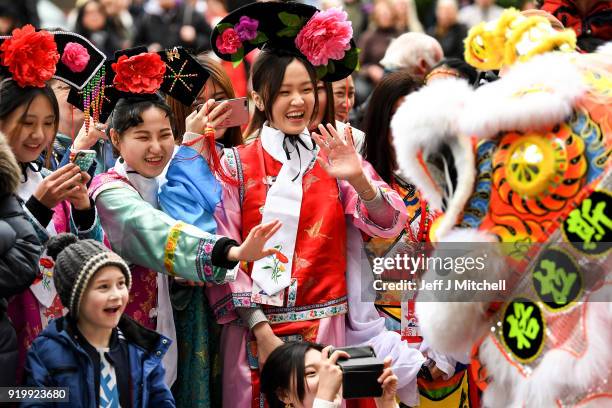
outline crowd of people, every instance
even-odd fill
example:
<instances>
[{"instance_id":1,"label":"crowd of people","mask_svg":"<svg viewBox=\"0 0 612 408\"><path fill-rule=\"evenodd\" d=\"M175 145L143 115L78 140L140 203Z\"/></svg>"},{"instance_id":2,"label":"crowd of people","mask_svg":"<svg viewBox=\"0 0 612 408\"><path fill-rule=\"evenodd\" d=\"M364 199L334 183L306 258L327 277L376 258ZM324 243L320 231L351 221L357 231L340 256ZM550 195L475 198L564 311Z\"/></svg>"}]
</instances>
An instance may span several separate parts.
<instances>
[{"instance_id":1,"label":"crowd of people","mask_svg":"<svg viewBox=\"0 0 612 408\"><path fill-rule=\"evenodd\" d=\"M609 1L550 1L502 0L497 3L492 0L426 0L422 1L408 0L324 0L303 2L324 9L341 6L345 9L353 26L353 36L361 51L359 56L361 68L355 75L357 104L363 102L388 68L381 62L391 41L405 33L419 33L429 35L437 40L445 58L463 58L463 42L469 29L481 22L496 20L506 6L526 10L533 10L538 7L554 15L562 25L576 30L582 47L591 51L611 36ZM65 29L83 35L110 58L118 50L141 45L147 46L151 52L175 46L182 46L198 53L211 50L210 38L211 30L224 16L251 1L187 0L83 0L73 1L30 0L19 2L4 0L0 2L0 34L7 35L16 27L29 23L37 27ZM224 62L224 69L230 73L236 93L240 96L246 96L249 65L255 56L251 55L243 66L235 68Z\"/></svg>"},{"instance_id":2,"label":"crowd of people","mask_svg":"<svg viewBox=\"0 0 612 408\"><path fill-rule=\"evenodd\" d=\"M608 1L466 1L365 0L285 2L141 0L1 1L0 9L0 163L0 386L67 387L70 407L385 407L572 406L587 402L609 404L612 393L612 342L607 245L612 239L612 172L607 160L612 148L612 50L612 9ZM542 259L546 252L507 256L500 267L485 270L489 277L512 280L516 296L485 303L452 303L406 300L384 290L369 300L375 259L400 253L414 255L426 245L449 241L462 243L567 244L563 274L571 274L570 265L587 266L594 274L571 280L549 271L549 286L524 283L541 279L527 259ZM337 361L350 358L343 346L367 346L382 360L377 397L343 401L343 373ZM436 271L423 270L413 279L426 282ZM41 402L29 398L21 406L41 406ZM569 374L557 379L560 368Z\"/></svg>"}]
</instances>

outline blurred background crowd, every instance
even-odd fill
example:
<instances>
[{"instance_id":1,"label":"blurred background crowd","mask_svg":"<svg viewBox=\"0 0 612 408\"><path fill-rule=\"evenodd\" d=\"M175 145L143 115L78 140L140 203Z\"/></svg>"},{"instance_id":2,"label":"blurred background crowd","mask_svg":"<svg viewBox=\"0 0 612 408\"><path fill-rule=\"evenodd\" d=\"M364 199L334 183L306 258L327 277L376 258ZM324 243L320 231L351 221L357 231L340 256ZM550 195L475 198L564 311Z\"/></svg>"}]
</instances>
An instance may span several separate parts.
<instances>
[{"instance_id":1,"label":"blurred background crowd","mask_svg":"<svg viewBox=\"0 0 612 408\"><path fill-rule=\"evenodd\" d=\"M411 63L400 63L403 67L426 71L443 58L463 58L463 41L469 29L480 22L497 19L505 7L514 7L522 10L539 9L546 10L556 17L555 24L574 29L579 37L579 45L588 50L605 41L612 40L612 0L409 0L301 0L318 8L341 7L346 10L353 24L355 39L360 49L360 70L354 74L356 106L364 101L385 73L393 70L393 64L408 54L407 49L430 50L420 56L411 55ZM198 53L210 50L210 29L229 12L252 1L246 0L0 0L0 35L9 34L14 28L30 23L37 27L71 30L85 36L110 57L117 50L144 44L152 51L179 45ZM230 63L223 64L231 77L237 96L246 96L248 63L252 57L246 63L234 69ZM423 33L438 40L424 47L422 43L428 39L421 35L411 35L401 38L393 51L389 49L390 42L405 33Z\"/></svg>"}]
</instances>

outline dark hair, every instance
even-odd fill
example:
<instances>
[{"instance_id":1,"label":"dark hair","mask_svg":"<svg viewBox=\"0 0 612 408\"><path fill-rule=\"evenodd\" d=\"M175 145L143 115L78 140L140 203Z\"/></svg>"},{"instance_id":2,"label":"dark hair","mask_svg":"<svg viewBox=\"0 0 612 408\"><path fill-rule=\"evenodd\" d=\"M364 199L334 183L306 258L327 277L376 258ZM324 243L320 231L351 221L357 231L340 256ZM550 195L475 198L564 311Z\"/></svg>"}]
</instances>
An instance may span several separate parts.
<instances>
[{"instance_id":1,"label":"dark hair","mask_svg":"<svg viewBox=\"0 0 612 408\"><path fill-rule=\"evenodd\" d=\"M232 99L236 97L231 80L221 64L204 53L196 57L197 61L209 72L210 77L225 94L228 99ZM172 97L167 96L166 101L173 111L174 117L174 121L175 140L180 141L185 131L185 118L194 111L194 106L186 106ZM223 136L219 141L226 147L240 146L243 142L240 126L227 128Z\"/></svg>"},{"instance_id":2,"label":"dark hair","mask_svg":"<svg viewBox=\"0 0 612 408\"><path fill-rule=\"evenodd\" d=\"M165 97L165 102L169 107L172 112L172 117L173 119L171 123L174 136L175 143L180 144L184 135L185 131L185 120L187 116L191 113L191 108L185 105L179 101L167 95Z\"/></svg>"},{"instance_id":3,"label":"dark hair","mask_svg":"<svg viewBox=\"0 0 612 408\"><path fill-rule=\"evenodd\" d=\"M327 96L327 105L323 108L325 108L325 112L322 119L323 124L331 123L335 128L335 107L333 89L331 82L324 82L324 85Z\"/></svg>"},{"instance_id":4,"label":"dark hair","mask_svg":"<svg viewBox=\"0 0 612 408\"><path fill-rule=\"evenodd\" d=\"M580 35L577 40L577 46L582 50L588 53L592 53L596 52L598 48L606 43L606 40L592 35Z\"/></svg>"},{"instance_id":5,"label":"dark hair","mask_svg":"<svg viewBox=\"0 0 612 408\"><path fill-rule=\"evenodd\" d=\"M288 342L278 347L270 354L263 367L261 374L261 391L265 396L270 408L282 408L286 405L281 402L278 396L278 392L289 391L294 383L298 400L303 401L305 394L305 380L304 376L305 366L305 356L308 351L312 349L320 351L325 347L319 344L301 341L302 342Z\"/></svg>"},{"instance_id":6,"label":"dark hair","mask_svg":"<svg viewBox=\"0 0 612 408\"><path fill-rule=\"evenodd\" d=\"M77 10L77 15L75 23L75 27L74 32L75 32L84 36L88 36L90 34L90 30L84 26L83 21L84 16L86 7L90 4L94 4L98 5L98 8L105 18L105 25L104 29L108 28L108 16L106 10L104 6L100 0L86 0Z\"/></svg>"},{"instance_id":7,"label":"dark hair","mask_svg":"<svg viewBox=\"0 0 612 408\"><path fill-rule=\"evenodd\" d=\"M323 82L323 89L327 96L326 106L318 106L317 113L322 107L323 111L323 115L321 119L321 124L325 124L330 123L335 127L335 105L334 101L332 84L329 82ZM310 122L309 126L309 130L315 130L318 125L314 126L315 124L316 117L313 116L312 120ZM317 96L317 103L321 101ZM318 88L317 90L317 94L318 96ZM317 83L318 86L318 80Z\"/></svg>"},{"instance_id":8,"label":"dark hair","mask_svg":"<svg viewBox=\"0 0 612 408\"><path fill-rule=\"evenodd\" d=\"M119 99L112 112L108 120L107 135L110 141L110 130L114 129L120 136L130 128L137 126L143 122L142 113L152 107L162 110L172 123L172 111L161 95L157 94L142 96L132 96ZM115 148L115 154L119 153Z\"/></svg>"},{"instance_id":9,"label":"dark hair","mask_svg":"<svg viewBox=\"0 0 612 408\"><path fill-rule=\"evenodd\" d=\"M0 17L6 18L10 20L10 25L6 32L0 32L0 35L10 35L13 30L14 29L28 23L28 21L23 21L28 17L19 12L18 6L5 1L0 3Z\"/></svg>"},{"instance_id":10,"label":"dark hair","mask_svg":"<svg viewBox=\"0 0 612 408\"><path fill-rule=\"evenodd\" d=\"M398 167L394 148L392 144L390 130L390 123L394 106L400 98L418 89L420 84L413 79L407 70L387 74L374 89L365 115L363 129L366 135L363 147L363 157L370 163L385 182L389 183L393 182L393 175Z\"/></svg>"},{"instance_id":11,"label":"dark hair","mask_svg":"<svg viewBox=\"0 0 612 408\"><path fill-rule=\"evenodd\" d=\"M458 58L445 58L440 61L431 68L430 73L436 69L441 67L445 67L455 71L463 78L467 80L471 86L476 85L478 78L478 71L473 67L467 63L463 60Z\"/></svg>"},{"instance_id":12,"label":"dark hair","mask_svg":"<svg viewBox=\"0 0 612 408\"><path fill-rule=\"evenodd\" d=\"M52 146L59 127L59 117L60 115L58 102L54 92L48 83L43 87L20 87L13 79L4 79L0 84L0 121L6 120L9 115L21 106L25 105L26 107L12 134L6 136L12 138L21 131L22 125L22 121L28 113L32 101L39 95L45 96L50 101L55 116L54 123L54 136L50 143L46 148L45 167L50 168L52 152Z\"/></svg>"},{"instance_id":13,"label":"dark hair","mask_svg":"<svg viewBox=\"0 0 612 408\"><path fill-rule=\"evenodd\" d=\"M157 108L165 112L168 117L172 118L172 112L170 108L163 98L158 94L154 94L149 97L132 96L120 99L115 106L109 120L109 128L115 129L117 133L122 134L130 128L137 126L144 122L141 116L143 112L152 107Z\"/></svg>"},{"instance_id":14,"label":"dark hair","mask_svg":"<svg viewBox=\"0 0 612 408\"><path fill-rule=\"evenodd\" d=\"M264 110L263 112L256 108L250 122L246 132L246 137L250 136L253 132L260 130L266 120L272 121L272 107L277 97L282 84L287 66L294 60L300 61L305 66L311 80L313 86L315 101L314 107L311 118L315 118L318 111L318 99L316 90L317 80L315 68L304 58L281 50L268 50L264 49L258 56L253 65L251 71L252 89L258 93L262 99L264 104Z\"/></svg>"},{"instance_id":15,"label":"dark hair","mask_svg":"<svg viewBox=\"0 0 612 408\"><path fill-rule=\"evenodd\" d=\"M74 32L83 36L91 41L109 58L113 57L115 51L121 48L121 40L116 34L119 30L119 28L108 15L104 6L100 0L88 0L77 9L77 15L74 28ZM83 19L86 7L90 4L96 4L100 12L104 15L105 20L104 27L99 31L103 31L108 35L104 38L103 43L96 43L92 37L93 32L84 26Z\"/></svg>"}]
</instances>

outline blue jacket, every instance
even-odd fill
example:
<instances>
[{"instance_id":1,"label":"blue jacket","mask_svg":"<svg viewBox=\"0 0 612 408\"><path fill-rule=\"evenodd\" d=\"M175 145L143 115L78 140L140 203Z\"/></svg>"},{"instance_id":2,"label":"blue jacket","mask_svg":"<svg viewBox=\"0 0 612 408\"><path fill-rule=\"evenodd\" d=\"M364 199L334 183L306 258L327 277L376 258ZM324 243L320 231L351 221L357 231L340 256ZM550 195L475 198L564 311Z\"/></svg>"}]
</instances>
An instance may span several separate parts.
<instances>
[{"instance_id":1,"label":"blue jacket","mask_svg":"<svg viewBox=\"0 0 612 408\"><path fill-rule=\"evenodd\" d=\"M96 395L94 375L94 366L89 356L76 339L66 316L52 321L49 325L33 342L28 352L26 364L26 386L47 387L69 387L69 403L28 402L22 403L22 407L51 407L96 408ZM148 330L124 315L118 326L127 341L132 388L131 393L132 408L163 407L175 407L174 399L169 389L164 382L164 369L161 360L172 341L154 331Z\"/></svg>"}]
</instances>

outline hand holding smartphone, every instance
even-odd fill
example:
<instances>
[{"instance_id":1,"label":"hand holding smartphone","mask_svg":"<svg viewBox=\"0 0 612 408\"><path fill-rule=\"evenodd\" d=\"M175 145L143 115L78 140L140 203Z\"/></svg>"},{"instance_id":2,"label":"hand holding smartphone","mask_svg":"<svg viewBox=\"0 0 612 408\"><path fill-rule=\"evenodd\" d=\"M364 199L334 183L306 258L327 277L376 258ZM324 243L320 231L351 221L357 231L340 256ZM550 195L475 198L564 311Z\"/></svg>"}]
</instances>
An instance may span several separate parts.
<instances>
[{"instance_id":1,"label":"hand holding smartphone","mask_svg":"<svg viewBox=\"0 0 612 408\"><path fill-rule=\"evenodd\" d=\"M229 117L222 122L218 127L221 128L228 128L233 127L242 126L248 123L249 119L249 112L248 99L245 97L228 100L229 105L232 110L232 112Z\"/></svg>"},{"instance_id":2,"label":"hand holding smartphone","mask_svg":"<svg viewBox=\"0 0 612 408\"><path fill-rule=\"evenodd\" d=\"M71 149L70 156L70 161L79 167L83 171L87 172L93 163L97 153L93 150L82 150L72 151Z\"/></svg>"},{"instance_id":3,"label":"hand holding smartphone","mask_svg":"<svg viewBox=\"0 0 612 408\"><path fill-rule=\"evenodd\" d=\"M247 124L249 120L249 112L248 99L244 97L217 101L211 109L211 111L217 106L223 102L227 102L228 106L231 110L231 114L214 128L219 129L241 126ZM205 105L199 105L197 109L198 111Z\"/></svg>"}]
</instances>

